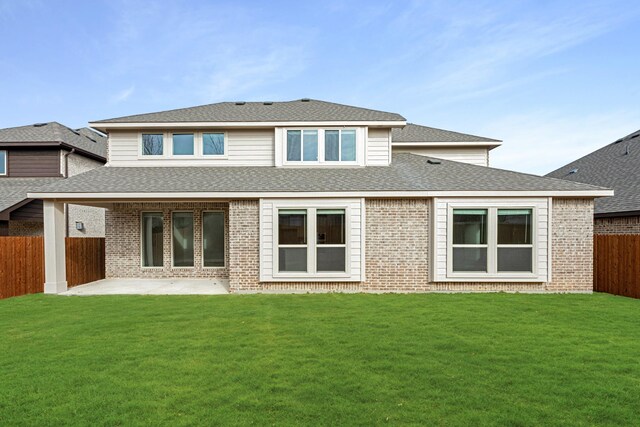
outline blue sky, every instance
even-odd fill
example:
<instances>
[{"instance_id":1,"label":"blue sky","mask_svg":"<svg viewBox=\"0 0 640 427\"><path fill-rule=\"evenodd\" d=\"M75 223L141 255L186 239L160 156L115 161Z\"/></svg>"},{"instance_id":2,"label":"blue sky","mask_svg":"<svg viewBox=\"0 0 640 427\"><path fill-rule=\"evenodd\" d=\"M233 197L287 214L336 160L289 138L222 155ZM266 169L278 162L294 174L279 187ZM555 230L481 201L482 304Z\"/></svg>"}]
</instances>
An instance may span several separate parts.
<instances>
[{"instance_id":1,"label":"blue sky","mask_svg":"<svg viewBox=\"0 0 640 427\"><path fill-rule=\"evenodd\" d=\"M0 128L53 120L78 128L92 120L230 100L285 100L308 97L397 112L416 123L505 140L503 146L491 152L492 166L542 174L640 128L640 3L636 1L356 1L98 1L0 0Z\"/></svg>"}]
</instances>

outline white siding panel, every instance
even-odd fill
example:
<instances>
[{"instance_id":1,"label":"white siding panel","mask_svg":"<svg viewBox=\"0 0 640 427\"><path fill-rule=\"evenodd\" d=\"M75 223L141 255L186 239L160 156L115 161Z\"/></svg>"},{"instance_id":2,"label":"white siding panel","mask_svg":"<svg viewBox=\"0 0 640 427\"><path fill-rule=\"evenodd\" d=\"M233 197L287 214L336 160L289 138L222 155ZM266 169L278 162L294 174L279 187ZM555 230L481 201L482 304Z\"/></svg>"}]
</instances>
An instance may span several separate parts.
<instances>
[{"instance_id":1,"label":"white siding panel","mask_svg":"<svg viewBox=\"0 0 640 427\"><path fill-rule=\"evenodd\" d=\"M279 199L261 199L260 208L260 273L261 281L361 281L363 273L362 258L363 251L362 242L362 236L364 232L364 222L362 218L364 214L363 199L324 199L320 200L308 199L301 200ZM343 207L348 210L348 236L349 244L348 251L349 275L340 277L328 277L324 276L287 278L279 277L274 277L275 260L277 224L273 221L277 221L277 210L283 207L289 208L293 207L306 208Z\"/></svg>"},{"instance_id":2,"label":"white siding panel","mask_svg":"<svg viewBox=\"0 0 640 427\"><path fill-rule=\"evenodd\" d=\"M173 158L169 157L158 159L140 158L139 153L139 147L138 132L122 132L114 131L109 134L109 166L133 166L137 167L146 166L274 166L275 158L274 129L247 129L245 130L227 130L227 157L216 159L203 157L188 158ZM167 144L165 141L165 153L167 156Z\"/></svg>"},{"instance_id":3,"label":"white siding panel","mask_svg":"<svg viewBox=\"0 0 640 427\"><path fill-rule=\"evenodd\" d=\"M393 145L393 152L398 153L407 152L420 155L471 164L483 166L488 166L489 162L488 149L484 147L452 147L448 148L444 147L406 147L397 145Z\"/></svg>"},{"instance_id":4,"label":"white siding panel","mask_svg":"<svg viewBox=\"0 0 640 427\"><path fill-rule=\"evenodd\" d=\"M389 163L389 149L390 145L389 136L390 134L389 129L385 129L369 128L368 131L367 145L366 147L367 165L380 166L387 166Z\"/></svg>"}]
</instances>

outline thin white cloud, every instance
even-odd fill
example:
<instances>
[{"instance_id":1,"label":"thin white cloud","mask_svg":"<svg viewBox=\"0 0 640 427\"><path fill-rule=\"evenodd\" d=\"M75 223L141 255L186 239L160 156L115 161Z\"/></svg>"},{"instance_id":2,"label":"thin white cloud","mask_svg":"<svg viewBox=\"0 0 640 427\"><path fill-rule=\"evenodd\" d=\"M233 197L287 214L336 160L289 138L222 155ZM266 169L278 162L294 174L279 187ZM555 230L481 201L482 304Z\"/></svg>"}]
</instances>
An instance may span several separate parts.
<instances>
[{"instance_id":1,"label":"thin white cloud","mask_svg":"<svg viewBox=\"0 0 640 427\"><path fill-rule=\"evenodd\" d=\"M134 92L135 91L135 87L136 86L132 85L131 86L120 91L115 94L112 98L112 102L115 103L120 103L125 101L129 99Z\"/></svg>"}]
</instances>

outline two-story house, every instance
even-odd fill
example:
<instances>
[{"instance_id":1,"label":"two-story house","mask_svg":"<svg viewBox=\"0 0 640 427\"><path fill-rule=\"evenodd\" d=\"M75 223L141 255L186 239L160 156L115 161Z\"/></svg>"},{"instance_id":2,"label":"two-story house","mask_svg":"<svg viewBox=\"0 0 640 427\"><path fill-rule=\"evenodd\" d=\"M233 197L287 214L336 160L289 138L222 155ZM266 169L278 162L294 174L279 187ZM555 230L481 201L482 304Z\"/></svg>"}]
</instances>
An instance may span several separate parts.
<instances>
[{"instance_id":1,"label":"two-story house","mask_svg":"<svg viewBox=\"0 0 640 427\"><path fill-rule=\"evenodd\" d=\"M104 165L106 161L106 147L107 137L89 128L73 130L56 122L50 122L10 128L0 129L0 236L31 236L43 234L43 200L27 198L27 193L48 184ZM64 206L65 226L68 236L77 237L104 236L104 210L100 208L72 205Z\"/></svg>"},{"instance_id":2,"label":"two-story house","mask_svg":"<svg viewBox=\"0 0 640 427\"><path fill-rule=\"evenodd\" d=\"M46 293L66 290L63 238L65 202L106 208L106 275L112 278L207 278L227 281L231 292L304 291L473 291L590 292L592 288L592 246L594 198L613 194L601 187L490 168L475 157L463 162L444 159L483 145L482 159L500 142L484 138L438 135L435 142L423 135L416 141L393 141L408 125L400 114L307 99L284 102L228 102L91 122L91 126L108 134L108 165L31 192L29 197L45 199ZM419 153L393 151L402 143L423 143ZM412 133L428 132L429 128L419 128Z\"/></svg>"}]
</instances>

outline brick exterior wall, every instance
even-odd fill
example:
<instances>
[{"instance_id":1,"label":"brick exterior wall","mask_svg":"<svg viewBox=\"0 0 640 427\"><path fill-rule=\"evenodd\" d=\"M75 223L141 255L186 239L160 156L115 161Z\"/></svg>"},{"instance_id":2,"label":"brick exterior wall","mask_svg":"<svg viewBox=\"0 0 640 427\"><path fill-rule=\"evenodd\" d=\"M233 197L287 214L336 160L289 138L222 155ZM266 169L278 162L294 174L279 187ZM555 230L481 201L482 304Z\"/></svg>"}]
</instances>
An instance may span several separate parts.
<instances>
[{"instance_id":1,"label":"brick exterior wall","mask_svg":"<svg viewBox=\"0 0 640 427\"><path fill-rule=\"evenodd\" d=\"M552 213L552 282L546 285L545 290L556 292L593 292L593 265L594 203L593 199L554 199Z\"/></svg>"},{"instance_id":2,"label":"brick exterior wall","mask_svg":"<svg viewBox=\"0 0 640 427\"><path fill-rule=\"evenodd\" d=\"M42 236L44 231L43 222L35 221L8 221L9 230L8 235L11 236Z\"/></svg>"},{"instance_id":3,"label":"brick exterior wall","mask_svg":"<svg viewBox=\"0 0 640 427\"><path fill-rule=\"evenodd\" d=\"M594 232L596 234L640 234L640 216L633 216L629 217L596 218Z\"/></svg>"},{"instance_id":4,"label":"brick exterior wall","mask_svg":"<svg viewBox=\"0 0 640 427\"><path fill-rule=\"evenodd\" d=\"M430 238L430 221L431 199L366 199L365 251L366 267L366 282L362 285L362 290L383 291L423 291L430 290L429 277L429 260L431 247Z\"/></svg>"},{"instance_id":5,"label":"brick exterior wall","mask_svg":"<svg viewBox=\"0 0 640 427\"><path fill-rule=\"evenodd\" d=\"M202 268L202 230L201 226L202 212L208 210L221 210L225 212L225 230L229 230L229 211L227 203L116 203L112 209L106 211L106 229L105 244L106 278L126 278L131 277L154 278L169 278L173 277L190 278L213 278L226 279L230 276L228 272L229 260L229 238L225 231L225 267L217 268ZM172 267L171 212L177 210L194 212L194 267ZM163 212L163 267L145 268L141 267L141 215L143 211Z\"/></svg>"},{"instance_id":6,"label":"brick exterior wall","mask_svg":"<svg viewBox=\"0 0 640 427\"><path fill-rule=\"evenodd\" d=\"M229 278L229 288L235 292L259 292L263 291L304 292L422 292L426 291L449 292L591 292L593 280L593 199L554 199L552 214L552 283L435 283L429 282L431 240L430 231L431 199L366 199L365 282L259 282L259 200L232 200L228 204L212 203L119 204L107 213L107 277L206 277ZM172 209L195 211L196 265L200 264L200 212L204 209L214 209L221 207L227 211L227 268L214 270L171 268L170 213ZM140 268L140 211L144 210L163 210L165 225L165 255L163 268L150 270Z\"/></svg>"}]
</instances>

